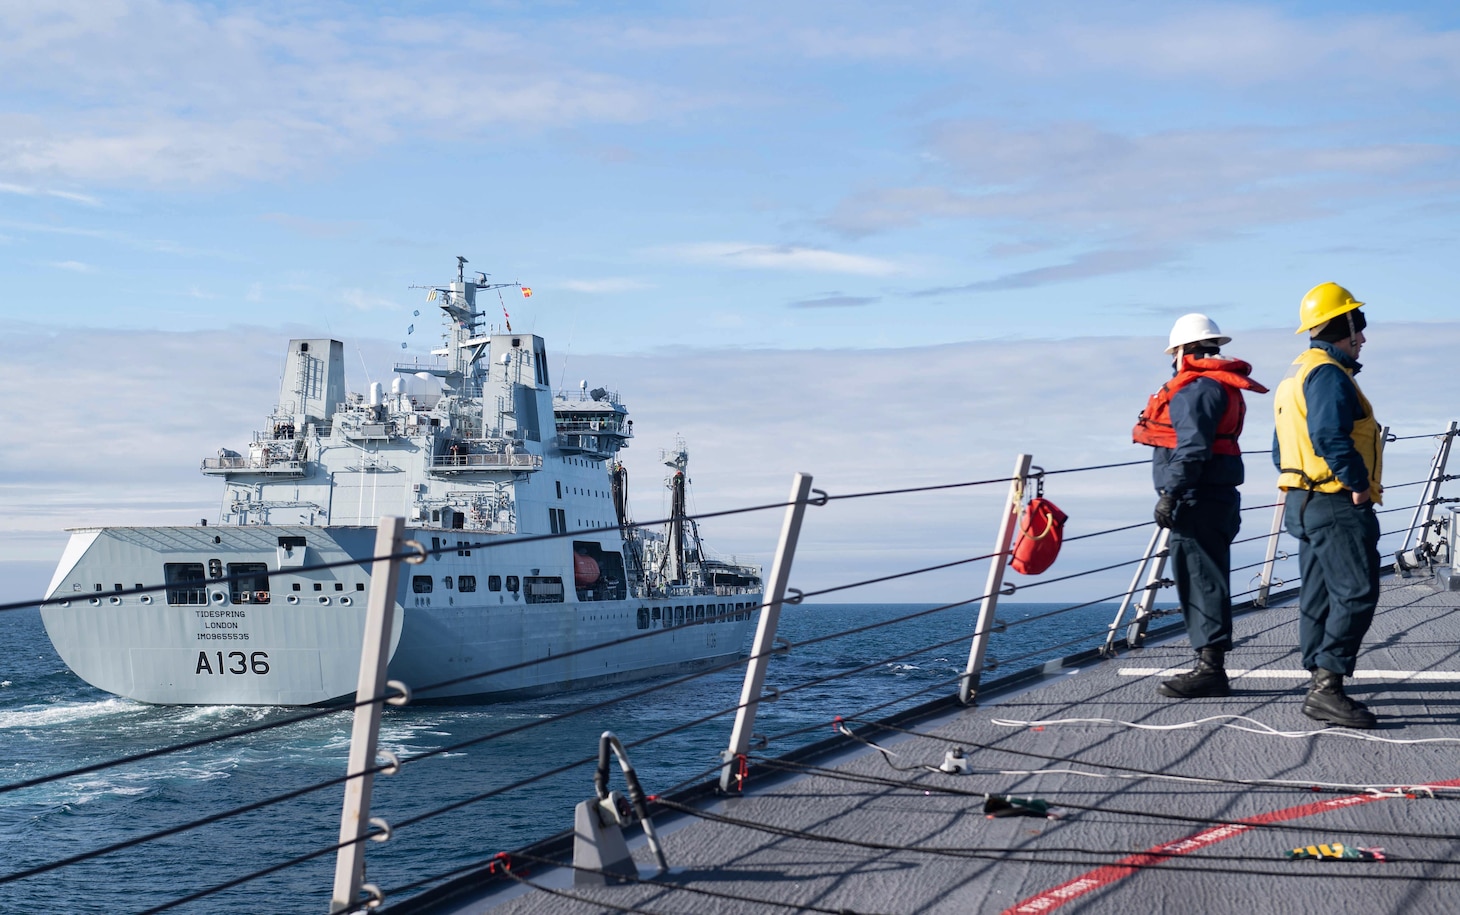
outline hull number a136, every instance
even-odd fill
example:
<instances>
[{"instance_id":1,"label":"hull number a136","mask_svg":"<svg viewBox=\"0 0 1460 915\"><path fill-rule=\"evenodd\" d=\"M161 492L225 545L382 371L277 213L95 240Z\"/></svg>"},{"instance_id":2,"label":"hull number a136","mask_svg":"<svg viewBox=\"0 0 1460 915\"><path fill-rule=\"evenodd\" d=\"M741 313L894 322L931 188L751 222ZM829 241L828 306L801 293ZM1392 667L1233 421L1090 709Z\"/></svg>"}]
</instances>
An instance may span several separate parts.
<instances>
[{"instance_id":1,"label":"hull number a136","mask_svg":"<svg viewBox=\"0 0 1460 915\"><path fill-rule=\"evenodd\" d=\"M195 674L243 674L252 673L258 675L268 674L270 670L267 651L256 651L249 654L240 651L226 652L214 652L200 651L195 668Z\"/></svg>"}]
</instances>

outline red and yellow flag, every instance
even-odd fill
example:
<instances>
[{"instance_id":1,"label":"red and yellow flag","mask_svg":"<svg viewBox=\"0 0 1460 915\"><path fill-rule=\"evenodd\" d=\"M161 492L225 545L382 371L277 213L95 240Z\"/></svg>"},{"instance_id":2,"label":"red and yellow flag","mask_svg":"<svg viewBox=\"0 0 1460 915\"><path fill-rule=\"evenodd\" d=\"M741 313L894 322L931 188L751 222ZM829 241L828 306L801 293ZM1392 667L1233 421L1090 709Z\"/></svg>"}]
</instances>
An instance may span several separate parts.
<instances>
[{"instance_id":1,"label":"red and yellow flag","mask_svg":"<svg viewBox=\"0 0 1460 915\"><path fill-rule=\"evenodd\" d=\"M531 288L526 286L522 286L521 289L523 297L526 298L531 297L533 293Z\"/></svg>"}]
</instances>

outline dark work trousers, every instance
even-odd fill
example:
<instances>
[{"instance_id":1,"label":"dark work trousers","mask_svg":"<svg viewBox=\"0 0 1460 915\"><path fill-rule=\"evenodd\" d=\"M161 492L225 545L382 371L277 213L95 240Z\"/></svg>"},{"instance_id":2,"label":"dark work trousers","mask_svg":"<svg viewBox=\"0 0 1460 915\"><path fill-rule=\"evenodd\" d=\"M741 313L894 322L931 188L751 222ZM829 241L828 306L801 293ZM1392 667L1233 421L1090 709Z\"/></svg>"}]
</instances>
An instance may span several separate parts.
<instances>
[{"instance_id":1,"label":"dark work trousers","mask_svg":"<svg viewBox=\"0 0 1460 915\"><path fill-rule=\"evenodd\" d=\"M1231 544L1240 529L1240 497L1236 489L1223 487L1215 492L1199 493L1179 505L1170 536L1170 562L1192 649L1214 648L1226 651L1232 647L1232 622L1230 588L1230 564Z\"/></svg>"},{"instance_id":2,"label":"dark work trousers","mask_svg":"<svg viewBox=\"0 0 1460 915\"><path fill-rule=\"evenodd\" d=\"M1378 600L1380 559L1377 547L1381 531L1372 503L1355 507L1350 492L1324 493L1289 490L1284 513L1286 530L1300 542L1300 644L1304 666L1310 670L1317 667L1347 676L1353 674L1361 641L1370 627Z\"/></svg>"}]
</instances>

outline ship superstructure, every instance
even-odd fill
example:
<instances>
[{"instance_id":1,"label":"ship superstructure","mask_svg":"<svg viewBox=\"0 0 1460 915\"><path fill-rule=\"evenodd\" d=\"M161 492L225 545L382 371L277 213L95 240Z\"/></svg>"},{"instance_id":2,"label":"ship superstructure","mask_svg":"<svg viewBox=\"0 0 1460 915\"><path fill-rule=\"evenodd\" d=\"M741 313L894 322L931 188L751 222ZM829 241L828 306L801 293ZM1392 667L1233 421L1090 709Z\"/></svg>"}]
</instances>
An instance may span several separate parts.
<instances>
[{"instance_id":1,"label":"ship superstructure","mask_svg":"<svg viewBox=\"0 0 1460 915\"><path fill-rule=\"evenodd\" d=\"M616 395L601 387L554 395L543 337L489 328L477 296L507 285L467 277L461 257L454 283L425 288L444 319L443 343L427 360L396 364L390 387L373 382L364 393L346 393L343 342L329 339L290 340L277 403L243 450L225 449L202 462L202 471L225 482L219 524L191 527L99 528L74 531L49 591L42 618L61 656L85 680L107 691L157 704L313 704L340 698L355 687L375 522L384 515L405 516L410 537L429 549L431 558L402 576L390 674L428 698L527 694L627 679L709 662L739 652L761 589L759 568L708 558L683 504L685 448L678 446L678 493L666 532L639 530L627 516L626 474L616 458L634 437L632 421ZM674 629L670 634L564 658L559 655L650 629ZM540 663L432 691L421 687L526 662ZM163 582L168 588L154 594L130 594L134 587ZM352 559L360 562L322 571L314 566Z\"/></svg>"}]
</instances>

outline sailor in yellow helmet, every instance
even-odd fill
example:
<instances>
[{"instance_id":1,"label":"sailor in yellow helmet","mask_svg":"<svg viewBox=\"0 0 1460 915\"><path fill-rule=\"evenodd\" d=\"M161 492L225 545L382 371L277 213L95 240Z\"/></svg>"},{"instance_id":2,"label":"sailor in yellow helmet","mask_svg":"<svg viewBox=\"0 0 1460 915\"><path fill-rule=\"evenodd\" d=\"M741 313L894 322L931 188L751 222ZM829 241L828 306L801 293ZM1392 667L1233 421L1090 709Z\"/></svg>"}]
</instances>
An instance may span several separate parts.
<instances>
[{"instance_id":1,"label":"sailor in yellow helmet","mask_svg":"<svg viewBox=\"0 0 1460 915\"><path fill-rule=\"evenodd\" d=\"M1313 287L1301 301L1299 333L1310 334L1310 347L1299 356L1275 393L1274 461L1279 470L1278 488L1286 490L1285 527L1300 543L1300 644L1304 665L1313 675L1302 709L1307 717L1346 728L1374 728L1378 721L1372 712L1345 694L1342 679L1353 674L1360 645L1372 621L1379 594L1379 525L1373 507L1382 500L1382 433L1371 406L1353 378L1362 368L1357 358L1366 339L1363 306L1348 290L1332 282Z\"/></svg>"}]
</instances>

